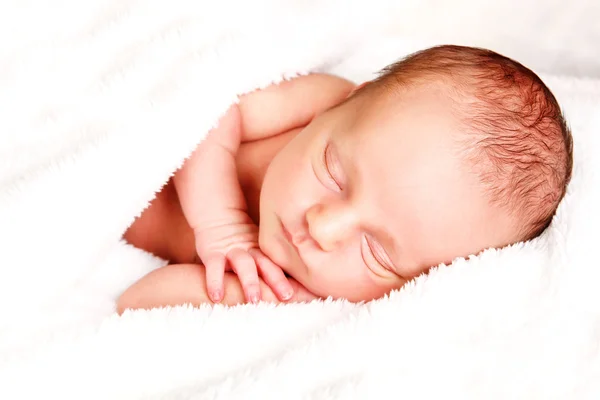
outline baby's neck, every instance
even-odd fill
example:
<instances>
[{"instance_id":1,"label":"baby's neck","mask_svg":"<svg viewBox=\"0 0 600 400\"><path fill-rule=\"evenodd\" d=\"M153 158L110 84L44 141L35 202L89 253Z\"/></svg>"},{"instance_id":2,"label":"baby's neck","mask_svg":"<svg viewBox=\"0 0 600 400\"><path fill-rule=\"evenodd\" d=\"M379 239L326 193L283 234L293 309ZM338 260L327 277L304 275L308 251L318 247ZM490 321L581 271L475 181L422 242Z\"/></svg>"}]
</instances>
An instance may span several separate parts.
<instances>
[{"instance_id":1,"label":"baby's neck","mask_svg":"<svg viewBox=\"0 0 600 400\"><path fill-rule=\"evenodd\" d=\"M260 193L265 174L271 162L278 152L295 136L296 132L292 131L272 137L248 143L243 143L240 147L236 160L239 181L247 203L249 215L257 225L259 220Z\"/></svg>"}]
</instances>

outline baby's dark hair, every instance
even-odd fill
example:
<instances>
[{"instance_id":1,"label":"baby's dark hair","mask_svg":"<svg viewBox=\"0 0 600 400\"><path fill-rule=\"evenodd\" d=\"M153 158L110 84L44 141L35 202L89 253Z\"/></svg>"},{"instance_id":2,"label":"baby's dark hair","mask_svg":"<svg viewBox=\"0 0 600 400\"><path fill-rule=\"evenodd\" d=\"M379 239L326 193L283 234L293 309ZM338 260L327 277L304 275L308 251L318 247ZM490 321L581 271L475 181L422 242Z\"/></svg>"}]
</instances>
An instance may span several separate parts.
<instances>
[{"instance_id":1,"label":"baby's dark hair","mask_svg":"<svg viewBox=\"0 0 600 400\"><path fill-rule=\"evenodd\" d=\"M465 156L485 187L491 203L508 211L516 222L520 240L528 240L539 235L549 226L571 178L573 161L572 137L559 105L553 94L534 72L515 61L489 50L462 46L444 45L417 52L383 69L379 77L363 89L368 90L388 89L393 90L434 80L447 84L449 97L453 100L465 130L464 141Z\"/></svg>"}]
</instances>

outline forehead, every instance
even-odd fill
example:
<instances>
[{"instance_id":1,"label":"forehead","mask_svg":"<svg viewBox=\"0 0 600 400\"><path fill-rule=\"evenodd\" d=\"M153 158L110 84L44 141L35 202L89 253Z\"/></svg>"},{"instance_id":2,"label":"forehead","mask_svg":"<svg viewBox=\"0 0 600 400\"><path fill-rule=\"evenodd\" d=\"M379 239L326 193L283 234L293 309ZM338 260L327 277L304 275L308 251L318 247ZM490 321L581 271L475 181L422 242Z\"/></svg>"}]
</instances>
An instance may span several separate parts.
<instances>
[{"instance_id":1,"label":"forehead","mask_svg":"<svg viewBox=\"0 0 600 400\"><path fill-rule=\"evenodd\" d=\"M452 258L474 250L469 248L471 242L464 231L456 233L465 224L472 226L484 220L489 209L480 192L479 184L461 159L456 137L460 134L459 125L453 118L451 109L446 100L435 91L413 91L393 98L364 100L347 111L353 115L351 125L341 135L340 145L355 179L354 201L360 209L366 220L389 233L403 250L395 259L402 260L403 265L417 268L423 264L445 262Z\"/></svg>"},{"instance_id":2,"label":"forehead","mask_svg":"<svg viewBox=\"0 0 600 400\"><path fill-rule=\"evenodd\" d=\"M452 113L451 103L435 88L421 88L390 95L376 96L359 100L343 113L353 117L344 119L348 124L339 133L344 150L351 154L355 164L364 166L365 172L358 177L364 184L376 177L380 180L385 180L388 185L411 184L410 178L448 178L450 174L455 178L459 172L466 172L460 158L460 147L456 139L460 133L459 125ZM399 173L410 167L412 172L409 177Z\"/></svg>"}]
</instances>

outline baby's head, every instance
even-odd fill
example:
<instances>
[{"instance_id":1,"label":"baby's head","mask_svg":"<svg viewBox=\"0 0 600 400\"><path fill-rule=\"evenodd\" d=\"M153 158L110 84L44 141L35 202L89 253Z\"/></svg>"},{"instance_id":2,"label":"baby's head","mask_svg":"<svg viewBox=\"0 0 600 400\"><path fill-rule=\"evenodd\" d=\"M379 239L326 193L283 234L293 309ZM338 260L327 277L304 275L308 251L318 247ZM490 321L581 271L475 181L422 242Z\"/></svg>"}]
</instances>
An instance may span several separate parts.
<instances>
[{"instance_id":1,"label":"baby's head","mask_svg":"<svg viewBox=\"0 0 600 400\"><path fill-rule=\"evenodd\" d=\"M384 69L378 78L360 87L344 102L317 117L275 157L267 172L261 193L260 244L263 251L301 283L317 295L366 300L378 297L434 266L490 248L527 240L539 235L549 224L570 180L572 165L572 140L555 97L533 72L512 60L487 50L454 46L442 46L416 53Z\"/></svg>"}]
</instances>

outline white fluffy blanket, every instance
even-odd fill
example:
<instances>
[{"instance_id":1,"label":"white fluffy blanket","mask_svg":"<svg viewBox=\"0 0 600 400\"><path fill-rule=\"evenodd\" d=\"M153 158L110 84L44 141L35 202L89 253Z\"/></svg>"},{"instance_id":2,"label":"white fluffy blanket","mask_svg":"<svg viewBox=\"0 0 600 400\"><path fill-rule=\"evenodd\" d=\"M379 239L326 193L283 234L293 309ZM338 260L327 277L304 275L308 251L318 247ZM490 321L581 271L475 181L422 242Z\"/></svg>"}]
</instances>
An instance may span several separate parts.
<instances>
[{"instance_id":1,"label":"white fluffy blanket","mask_svg":"<svg viewBox=\"0 0 600 400\"><path fill-rule=\"evenodd\" d=\"M600 71L597 44L600 36L594 16L600 8L594 1L573 2L566 11L563 2L545 1L543 14L534 1L510 1L484 6L480 2L446 5L442 2L302 0L227 1L35 0L0 4L0 398L82 398L89 399L178 398L251 399L338 398L598 398L600 394L600 272L597 258L600 193L600 81L582 76ZM549 230L540 239L438 268L382 300L363 305L329 301L275 307L268 305L192 309L184 307L114 315L114 301L121 291L148 271L165 263L120 241L120 236L238 95L298 73L321 70L338 73L359 81L389 62L425 45L448 41L493 47L538 69L563 104L575 138L575 173L568 194Z\"/></svg>"}]
</instances>

